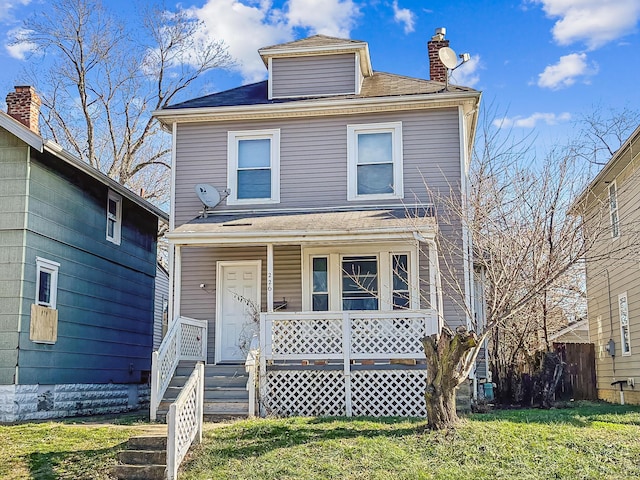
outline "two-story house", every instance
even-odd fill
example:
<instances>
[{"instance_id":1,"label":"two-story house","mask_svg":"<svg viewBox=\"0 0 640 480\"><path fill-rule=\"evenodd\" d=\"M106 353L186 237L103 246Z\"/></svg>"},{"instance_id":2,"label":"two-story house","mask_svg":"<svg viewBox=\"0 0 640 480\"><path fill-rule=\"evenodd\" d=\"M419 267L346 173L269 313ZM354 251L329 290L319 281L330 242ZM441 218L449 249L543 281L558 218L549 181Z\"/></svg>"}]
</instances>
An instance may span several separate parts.
<instances>
[{"instance_id":1,"label":"two-story house","mask_svg":"<svg viewBox=\"0 0 640 480\"><path fill-rule=\"evenodd\" d=\"M640 240L636 217L640 209L640 156L640 128L639 126L614 154L604 167L576 201L574 208L583 215L586 231L593 237L594 245L587 254L586 269L589 338L595 345L597 390L599 398L607 401L640 404L640 270L638 266L638 248Z\"/></svg>"},{"instance_id":2,"label":"two-story house","mask_svg":"<svg viewBox=\"0 0 640 480\"><path fill-rule=\"evenodd\" d=\"M445 87L446 69L438 59L438 49L449 44L440 32L429 43L432 79L426 80L373 71L367 42L318 35L258 50L268 72L268 79L167 107L153 114L173 135L172 210L168 237L173 249L171 267L171 319L191 349L181 357L196 359L206 351L206 365L242 364L242 371L255 333L254 351L259 353L258 400L262 413L294 414L424 415L424 356L419 338L437 331L444 321L453 327L468 324L467 311L459 302L472 306L472 255L451 256L467 297L457 300L443 293L437 237L439 232L458 244L460 252L471 252L467 236L461 225L437 225L443 207L432 200L440 194L460 201L465 188L480 99L478 90L454 86ZM203 206L194 189L207 183L225 197L216 206ZM205 413L246 413L246 404L221 406L219 411L212 404ZM168 382L174 368L159 362L159 384ZM158 388L157 406L164 389Z\"/></svg>"},{"instance_id":3,"label":"two-story house","mask_svg":"<svg viewBox=\"0 0 640 480\"><path fill-rule=\"evenodd\" d=\"M149 398L150 357L153 343L154 293L158 223L169 221L165 213L39 134L38 125L40 99L32 87L22 86L7 96L8 114L0 111L0 423L88 414L121 412L146 406Z\"/></svg>"}]
</instances>

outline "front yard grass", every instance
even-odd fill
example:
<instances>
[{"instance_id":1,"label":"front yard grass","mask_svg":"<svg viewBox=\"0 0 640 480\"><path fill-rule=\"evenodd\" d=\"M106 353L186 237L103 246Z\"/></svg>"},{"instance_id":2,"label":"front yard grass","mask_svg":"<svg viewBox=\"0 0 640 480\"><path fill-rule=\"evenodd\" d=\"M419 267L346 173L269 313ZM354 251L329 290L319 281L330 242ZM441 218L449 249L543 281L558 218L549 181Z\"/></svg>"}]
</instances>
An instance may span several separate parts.
<instances>
[{"instance_id":1,"label":"front yard grass","mask_svg":"<svg viewBox=\"0 0 640 480\"><path fill-rule=\"evenodd\" d=\"M196 447L182 468L182 480L205 479L385 479L572 479L640 479L640 407L628 407L594 404L585 404L573 408L553 410L516 410L474 415L463 421L454 432L428 432L423 429L424 421L420 419L372 419L319 418L261 419L240 421L226 427L206 430L203 445Z\"/></svg>"},{"instance_id":2,"label":"front yard grass","mask_svg":"<svg viewBox=\"0 0 640 480\"><path fill-rule=\"evenodd\" d=\"M308 418L243 420L227 424L206 424L204 444L193 448L181 470L180 480L207 479L297 480L316 479L475 479L617 479L640 479L640 407L597 404L582 404L573 408L553 410L516 410L474 415L464 420L454 432L424 432L424 419L375 418ZM154 428L134 417L133 419L112 418L98 423L81 419L7 426L0 426L0 478L9 480L24 479L110 479L109 471L128 438Z\"/></svg>"},{"instance_id":3,"label":"front yard grass","mask_svg":"<svg viewBox=\"0 0 640 480\"><path fill-rule=\"evenodd\" d=\"M86 418L5 426L0 426L0 478L4 480L33 479L41 480L58 479L71 479L78 480L91 479L102 480L111 479L110 467L116 463L117 453L125 447L126 441L130 436L143 433L148 427L137 419L126 416L117 418L100 419L100 424Z\"/></svg>"}]
</instances>

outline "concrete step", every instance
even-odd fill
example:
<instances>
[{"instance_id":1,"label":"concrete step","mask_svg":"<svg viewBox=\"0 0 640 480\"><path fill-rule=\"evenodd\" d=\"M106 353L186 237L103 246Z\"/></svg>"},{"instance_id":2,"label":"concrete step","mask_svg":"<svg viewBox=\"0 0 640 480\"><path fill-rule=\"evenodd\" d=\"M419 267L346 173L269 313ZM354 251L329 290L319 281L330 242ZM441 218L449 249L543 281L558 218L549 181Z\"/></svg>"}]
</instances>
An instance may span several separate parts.
<instances>
[{"instance_id":1,"label":"concrete step","mask_svg":"<svg viewBox=\"0 0 640 480\"><path fill-rule=\"evenodd\" d=\"M111 472L112 476L120 480L164 480L166 477L166 449L167 441L166 436L149 435L132 437L127 441L127 449L119 453L119 461L122 463L111 468Z\"/></svg>"},{"instance_id":2,"label":"concrete step","mask_svg":"<svg viewBox=\"0 0 640 480\"><path fill-rule=\"evenodd\" d=\"M166 465L166 450L125 450L119 453L119 459L122 464L135 465Z\"/></svg>"},{"instance_id":3,"label":"concrete step","mask_svg":"<svg viewBox=\"0 0 640 480\"><path fill-rule=\"evenodd\" d=\"M162 436L158 435L148 435L146 436L135 436L130 438L127 443L127 448L133 450L145 450L149 451L154 450L166 450L167 446L167 440L166 435Z\"/></svg>"},{"instance_id":4,"label":"concrete step","mask_svg":"<svg viewBox=\"0 0 640 480\"><path fill-rule=\"evenodd\" d=\"M166 465L117 465L112 467L111 472L112 476L120 480L164 480L166 477Z\"/></svg>"}]
</instances>

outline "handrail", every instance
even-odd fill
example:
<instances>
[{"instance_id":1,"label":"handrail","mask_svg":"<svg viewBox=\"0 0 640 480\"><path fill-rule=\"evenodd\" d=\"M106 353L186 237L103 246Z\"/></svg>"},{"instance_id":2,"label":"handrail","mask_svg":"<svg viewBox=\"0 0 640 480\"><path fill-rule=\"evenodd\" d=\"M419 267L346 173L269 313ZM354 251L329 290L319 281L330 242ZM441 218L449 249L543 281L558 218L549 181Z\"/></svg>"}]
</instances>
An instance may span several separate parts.
<instances>
[{"instance_id":1,"label":"handrail","mask_svg":"<svg viewBox=\"0 0 640 480\"><path fill-rule=\"evenodd\" d=\"M258 378L257 372L259 363L259 348L260 350L259 337L255 334L252 339L246 361L245 362L245 370L248 374L249 378L248 379L246 388L249 394L249 403L248 414L250 418L256 415L256 386Z\"/></svg>"},{"instance_id":2,"label":"handrail","mask_svg":"<svg viewBox=\"0 0 640 480\"><path fill-rule=\"evenodd\" d=\"M174 321L169 329L158 350L152 353L151 389L150 396L150 419L155 422L157 415L157 409L172 378L178 363L182 360L206 361L207 325L206 321L197 320L181 316Z\"/></svg>"},{"instance_id":3,"label":"handrail","mask_svg":"<svg viewBox=\"0 0 640 480\"><path fill-rule=\"evenodd\" d=\"M193 443L201 443L202 438L204 391L204 364L200 362L196 365L187 382L175 401L171 404L167 417L168 432L167 437L167 480L176 480L179 466Z\"/></svg>"}]
</instances>

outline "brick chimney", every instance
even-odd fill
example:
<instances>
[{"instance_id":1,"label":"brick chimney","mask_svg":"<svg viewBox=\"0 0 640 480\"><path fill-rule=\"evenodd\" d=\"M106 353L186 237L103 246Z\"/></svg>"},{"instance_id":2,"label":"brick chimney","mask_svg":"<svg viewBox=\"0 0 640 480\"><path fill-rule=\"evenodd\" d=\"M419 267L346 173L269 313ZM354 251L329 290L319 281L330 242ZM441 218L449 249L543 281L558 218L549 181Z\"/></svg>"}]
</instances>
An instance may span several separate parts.
<instances>
[{"instance_id":1,"label":"brick chimney","mask_svg":"<svg viewBox=\"0 0 640 480\"><path fill-rule=\"evenodd\" d=\"M39 135L39 117L41 101L35 90L30 86L15 86L15 92L11 92L6 96L7 110L8 114L26 126L35 133Z\"/></svg>"},{"instance_id":2,"label":"brick chimney","mask_svg":"<svg viewBox=\"0 0 640 480\"><path fill-rule=\"evenodd\" d=\"M447 69L441 61L438 55L438 53L441 48L449 46L449 40L445 40L446 28L436 28L435 34L427 44L430 67L430 80L444 82L447 80Z\"/></svg>"}]
</instances>

